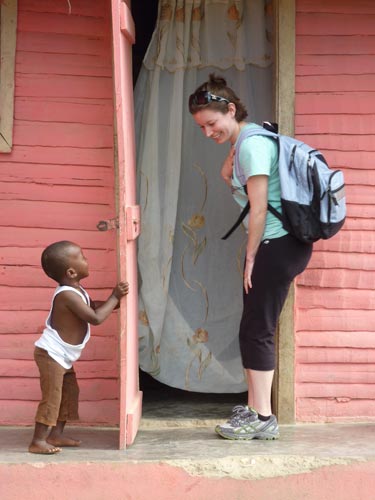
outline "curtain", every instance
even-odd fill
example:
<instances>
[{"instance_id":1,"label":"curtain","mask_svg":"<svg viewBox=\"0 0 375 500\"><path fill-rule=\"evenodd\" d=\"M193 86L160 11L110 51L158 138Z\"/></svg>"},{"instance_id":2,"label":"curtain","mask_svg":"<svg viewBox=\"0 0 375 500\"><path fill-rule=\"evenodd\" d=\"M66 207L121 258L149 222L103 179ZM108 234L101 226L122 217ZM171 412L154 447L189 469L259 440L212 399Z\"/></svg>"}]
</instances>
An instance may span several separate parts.
<instances>
[{"instance_id":1,"label":"curtain","mask_svg":"<svg viewBox=\"0 0 375 500\"><path fill-rule=\"evenodd\" d=\"M262 0L160 0L157 23L135 87L135 106L137 153L137 188L142 211L142 230L139 240L138 257L140 282L139 301L140 368L161 382L177 388L200 392L241 392L247 389L239 352L238 331L242 308L242 269L246 238L243 229L237 230L229 240L222 242L221 237L237 218L240 211L233 200L229 189L220 178L220 167L229 150L229 145L217 145L205 138L188 111L188 96L213 72L223 75L247 107L251 121L259 122L272 119L272 43L270 39L270 3Z\"/></svg>"}]
</instances>

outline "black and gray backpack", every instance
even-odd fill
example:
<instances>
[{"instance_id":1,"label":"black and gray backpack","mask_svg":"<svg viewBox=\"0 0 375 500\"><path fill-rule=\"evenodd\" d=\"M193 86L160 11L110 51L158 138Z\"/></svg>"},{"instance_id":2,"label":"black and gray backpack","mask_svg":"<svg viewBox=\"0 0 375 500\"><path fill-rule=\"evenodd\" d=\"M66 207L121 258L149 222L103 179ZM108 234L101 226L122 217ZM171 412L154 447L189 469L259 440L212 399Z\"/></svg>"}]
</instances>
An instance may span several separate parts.
<instances>
[{"instance_id":1,"label":"black and gray backpack","mask_svg":"<svg viewBox=\"0 0 375 500\"><path fill-rule=\"evenodd\" d=\"M278 211L268 203L268 210L282 222L284 229L301 241L311 243L321 239L327 239L335 235L343 225L346 217L346 206L344 176L341 170L331 170L321 152L296 139L273 132L271 124L267 123L258 128L247 129L241 133L235 148L238 150L243 140L254 135L260 135L269 137L277 141L279 153L279 169L281 192L281 200L282 214ZM226 239L238 227L249 211L250 207L248 202L235 224L222 239ZM234 167L242 185L246 188L246 178L239 164L238 155L235 155Z\"/></svg>"}]
</instances>

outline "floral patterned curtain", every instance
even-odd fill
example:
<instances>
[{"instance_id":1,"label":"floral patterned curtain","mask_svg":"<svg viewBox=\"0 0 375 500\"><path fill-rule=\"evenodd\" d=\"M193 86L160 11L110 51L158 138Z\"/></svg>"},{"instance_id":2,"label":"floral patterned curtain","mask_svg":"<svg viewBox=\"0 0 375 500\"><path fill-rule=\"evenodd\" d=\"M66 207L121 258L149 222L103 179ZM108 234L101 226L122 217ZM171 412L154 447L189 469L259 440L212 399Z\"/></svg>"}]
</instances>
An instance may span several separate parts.
<instances>
[{"instance_id":1,"label":"floral patterned curtain","mask_svg":"<svg viewBox=\"0 0 375 500\"><path fill-rule=\"evenodd\" d=\"M242 306L242 285L241 274L245 234L240 230L225 242L220 239L238 216L238 211L227 186L220 180L220 167L228 151L229 145L218 146L205 139L189 113L187 105L188 97L212 72L223 75L240 96L247 107L252 122L272 119L272 46L268 29L270 24L270 2L263 0L160 0L157 24L135 88L138 193L142 209L142 231L139 241L140 307L139 320L141 368L163 383L182 389L201 392L240 392L246 389L238 346L238 329Z\"/></svg>"},{"instance_id":2,"label":"floral patterned curtain","mask_svg":"<svg viewBox=\"0 0 375 500\"><path fill-rule=\"evenodd\" d=\"M207 66L214 66L220 69L226 69L233 66L242 71L248 63L262 67L270 66L270 47L267 43L267 36L264 13L265 6L263 1L223 0L160 0L158 24L144 62L147 69L151 70L157 67L173 72L179 69L201 68ZM263 18L261 22L257 23L253 20ZM251 21L251 30L249 25L247 21Z\"/></svg>"}]
</instances>

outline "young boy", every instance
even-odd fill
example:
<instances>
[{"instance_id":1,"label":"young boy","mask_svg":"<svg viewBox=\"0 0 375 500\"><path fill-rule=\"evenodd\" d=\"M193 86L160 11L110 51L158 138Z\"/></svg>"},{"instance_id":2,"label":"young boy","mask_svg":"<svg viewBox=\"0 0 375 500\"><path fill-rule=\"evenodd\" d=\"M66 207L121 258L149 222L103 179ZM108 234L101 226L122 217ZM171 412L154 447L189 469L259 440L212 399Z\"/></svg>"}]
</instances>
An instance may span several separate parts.
<instances>
[{"instance_id":1,"label":"young boy","mask_svg":"<svg viewBox=\"0 0 375 500\"><path fill-rule=\"evenodd\" d=\"M35 430L29 449L30 453L47 454L54 454L61 451L62 446L79 446L81 442L64 436L63 432L66 420L78 420L78 398L79 390L72 362L77 360L90 337L90 325L100 325L118 305L122 297L128 294L128 284L124 282L119 283L105 302L92 302L87 293L80 285L80 281L89 275L88 263L79 246L69 241L61 241L49 245L42 253L41 261L44 272L59 284L53 295L51 307L42 336L35 343L34 358L39 368L42 397L35 419ZM48 432L51 425L52 429Z\"/></svg>"}]
</instances>

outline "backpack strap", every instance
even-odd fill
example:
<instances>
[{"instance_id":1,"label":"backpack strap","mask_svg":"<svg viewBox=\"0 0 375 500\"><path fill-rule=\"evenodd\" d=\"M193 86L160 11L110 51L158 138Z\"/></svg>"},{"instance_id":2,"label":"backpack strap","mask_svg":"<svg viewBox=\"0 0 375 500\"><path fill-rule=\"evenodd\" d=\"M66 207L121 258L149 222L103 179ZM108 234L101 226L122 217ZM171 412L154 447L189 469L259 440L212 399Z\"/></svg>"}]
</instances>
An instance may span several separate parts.
<instances>
[{"instance_id":1,"label":"backpack strap","mask_svg":"<svg viewBox=\"0 0 375 500\"><path fill-rule=\"evenodd\" d=\"M243 141L248 138L254 136L264 136L269 137L275 139L278 145L278 134L269 128L259 127L255 128L251 128L247 129L241 131L236 144L236 151L240 152L239 151ZM240 166L239 159L239 154L235 154L234 159L234 167L236 174L242 185L245 185L247 181L243 171Z\"/></svg>"},{"instance_id":2,"label":"backpack strap","mask_svg":"<svg viewBox=\"0 0 375 500\"><path fill-rule=\"evenodd\" d=\"M272 205L268 203L268 207L267 207L269 212L271 213L282 222L283 222L283 220L282 216Z\"/></svg>"},{"instance_id":3,"label":"backpack strap","mask_svg":"<svg viewBox=\"0 0 375 500\"><path fill-rule=\"evenodd\" d=\"M239 217L238 218L234 224L225 235L220 239L225 240L239 227L239 226L245 218L247 214L248 214L250 210L250 206L249 201L242 210ZM282 217L280 213L270 204L268 203L267 209L276 217L282 222Z\"/></svg>"},{"instance_id":4,"label":"backpack strap","mask_svg":"<svg viewBox=\"0 0 375 500\"><path fill-rule=\"evenodd\" d=\"M248 213L249 213L250 209L250 204L251 203L247 202L246 206L243 208L240 214L240 215L235 223L229 230L229 231L220 239L225 240L235 231L245 218Z\"/></svg>"},{"instance_id":5,"label":"backpack strap","mask_svg":"<svg viewBox=\"0 0 375 500\"><path fill-rule=\"evenodd\" d=\"M262 127L252 128L241 133L237 144L237 148L239 151L239 146L241 145L243 140L249 137L257 135L267 136L276 139L278 138L277 129L277 124L265 122ZM242 210L238 218L234 224L229 230L221 239L226 240L239 226L245 218L250 210L250 206L249 201ZM237 176L243 184L244 189L246 194L247 194L246 180L241 170L238 157L235 154L234 162ZM267 207L270 212L282 222L282 217L280 213L273 207L268 203Z\"/></svg>"}]
</instances>

